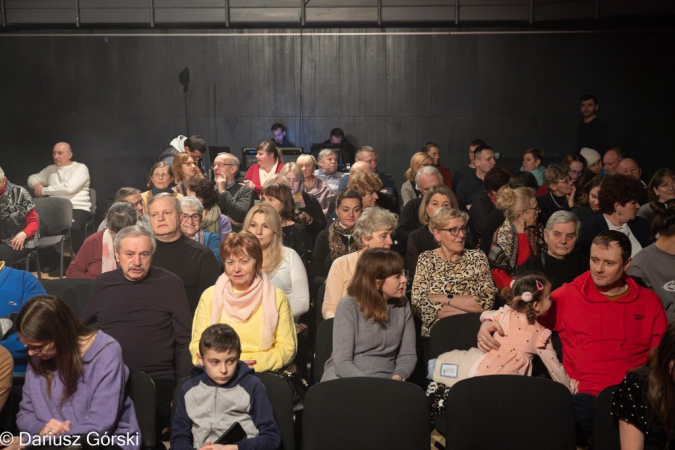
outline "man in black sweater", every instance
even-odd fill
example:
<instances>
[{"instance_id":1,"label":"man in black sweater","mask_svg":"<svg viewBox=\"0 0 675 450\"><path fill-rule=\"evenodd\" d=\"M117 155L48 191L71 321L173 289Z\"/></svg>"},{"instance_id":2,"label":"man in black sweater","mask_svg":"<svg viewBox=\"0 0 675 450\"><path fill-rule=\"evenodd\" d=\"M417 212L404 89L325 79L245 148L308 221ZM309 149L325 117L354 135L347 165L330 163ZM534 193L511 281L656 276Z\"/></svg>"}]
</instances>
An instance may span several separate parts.
<instances>
[{"instance_id":1,"label":"man in black sweater","mask_svg":"<svg viewBox=\"0 0 675 450\"><path fill-rule=\"evenodd\" d=\"M253 190L239 182L236 177L239 171L240 162L234 155L227 153L219 153L214 161L214 170L216 187L219 193L219 206L222 213L227 215L235 232L241 231L241 228L247 213L254 206L255 194Z\"/></svg>"},{"instance_id":2,"label":"man in black sweater","mask_svg":"<svg viewBox=\"0 0 675 450\"><path fill-rule=\"evenodd\" d=\"M192 319L183 284L178 277L166 270L152 265L154 251L156 247L155 239L149 231L139 226L130 226L117 233L115 241L115 255L119 269L100 275L94 283L83 317L84 324L94 324L118 341L122 349L124 363L131 369L142 371L154 379L156 390L156 403L159 425L166 426L170 422L171 402L176 380L188 376L192 365L189 349Z\"/></svg>"},{"instance_id":3,"label":"man in black sweater","mask_svg":"<svg viewBox=\"0 0 675 450\"><path fill-rule=\"evenodd\" d=\"M610 147L609 127L603 120L596 115L599 107L598 101L596 96L592 94L587 94L581 97L580 109L583 116L578 125L577 136L577 153L584 147L595 149L602 154Z\"/></svg>"},{"instance_id":4,"label":"man in black sweater","mask_svg":"<svg viewBox=\"0 0 675 450\"><path fill-rule=\"evenodd\" d=\"M208 248L182 234L179 222L183 219L179 200L168 193L162 193L152 198L148 206L152 229L157 241L157 249L154 255L154 265L166 269L180 278L183 282L190 310L194 314L202 294L206 289L214 285L221 272L213 252Z\"/></svg>"},{"instance_id":5,"label":"man in black sweater","mask_svg":"<svg viewBox=\"0 0 675 450\"><path fill-rule=\"evenodd\" d=\"M409 234L422 226L419 216L419 208L428 189L434 186L443 184L443 178L440 172L434 166L425 166L420 169L416 175L415 182L422 195L409 201L403 208L399 217L398 226L396 230L396 236L401 240L400 244L404 254L407 247L407 241Z\"/></svg>"}]
</instances>

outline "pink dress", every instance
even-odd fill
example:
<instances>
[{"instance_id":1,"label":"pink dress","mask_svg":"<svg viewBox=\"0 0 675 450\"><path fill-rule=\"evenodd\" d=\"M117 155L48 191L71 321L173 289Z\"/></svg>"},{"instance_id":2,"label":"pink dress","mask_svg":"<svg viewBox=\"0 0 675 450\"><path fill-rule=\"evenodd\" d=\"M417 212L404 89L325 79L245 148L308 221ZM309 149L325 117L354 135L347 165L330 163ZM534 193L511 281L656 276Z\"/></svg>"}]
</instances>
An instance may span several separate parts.
<instances>
[{"instance_id":1,"label":"pink dress","mask_svg":"<svg viewBox=\"0 0 675 450\"><path fill-rule=\"evenodd\" d=\"M559 360L550 340L552 332L538 323L529 323L525 314L516 312L507 305L496 311L487 311L481 314L481 321L491 320L500 324L504 331L505 337L496 332L493 337L501 343L499 350L492 350L481 357L469 371L469 376L477 376L497 374L525 375L530 376L532 372L532 358L538 354L554 381L561 383L573 391L570 379Z\"/></svg>"}]
</instances>

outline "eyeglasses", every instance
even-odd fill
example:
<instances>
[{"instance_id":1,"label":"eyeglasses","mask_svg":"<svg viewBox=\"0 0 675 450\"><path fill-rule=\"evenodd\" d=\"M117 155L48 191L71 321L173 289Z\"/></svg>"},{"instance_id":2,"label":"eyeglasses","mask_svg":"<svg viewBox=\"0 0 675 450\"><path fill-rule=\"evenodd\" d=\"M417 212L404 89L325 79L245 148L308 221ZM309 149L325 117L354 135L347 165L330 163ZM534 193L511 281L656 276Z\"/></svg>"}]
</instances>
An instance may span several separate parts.
<instances>
[{"instance_id":1,"label":"eyeglasses","mask_svg":"<svg viewBox=\"0 0 675 450\"><path fill-rule=\"evenodd\" d=\"M233 166L234 166L234 164L228 163L217 163L213 165L215 166L213 167Z\"/></svg>"},{"instance_id":2,"label":"eyeglasses","mask_svg":"<svg viewBox=\"0 0 675 450\"><path fill-rule=\"evenodd\" d=\"M183 222L199 223L202 217L198 214L194 214L190 215L186 214L182 214L181 218Z\"/></svg>"},{"instance_id":3,"label":"eyeglasses","mask_svg":"<svg viewBox=\"0 0 675 450\"><path fill-rule=\"evenodd\" d=\"M467 231L467 227L465 226L461 226L463 227L454 227L446 229L439 229L436 231L447 231L453 236L457 236L461 233L460 232L466 235Z\"/></svg>"},{"instance_id":4,"label":"eyeglasses","mask_svg":"<svg viewBox=\"0 0 675 450\"><path fill-rule=\"evenodd\" d=\"M186 162L181 164L186 165L188 165L186 166L192 167L196 166L196 163L192 162Z\"/></svg>"},{"instance_id":5,"label":"eyeglasses","mask_svg":"<svg viewBox=\"0 0 675 450\"><path fill-rule=\"evenodd\" d=\"M536 214L537 213L540 213L541 211L542 210L538 207L533 207L535 208L528 208L522 211L523 213L528 211L530 210L534 210Z\"/></svg>"},{"instance_id":6,"label":"eyeglasses","mask_svg":"<svg viewBox=\"0 0 675 450\"><path fill-rule=\"evenodd\" d=\"M570 169L568 173L571 176L579 174L579 175L583 173L583 170L576 170Z\"/></svg>"},{"instance_id":7,"label":"eyeglasses","mask_svg":"<svg viewBox=\"0 0 675 450\"><path fill-rule=\"evenodd\" d=\"M21 339L21 338L17 337L18 342L26 347L36 355L38 356L42 355L45 351L46 347L50 344L48 343L43 345L39 347L31 346Z\"/></svg>"}]
</instances>

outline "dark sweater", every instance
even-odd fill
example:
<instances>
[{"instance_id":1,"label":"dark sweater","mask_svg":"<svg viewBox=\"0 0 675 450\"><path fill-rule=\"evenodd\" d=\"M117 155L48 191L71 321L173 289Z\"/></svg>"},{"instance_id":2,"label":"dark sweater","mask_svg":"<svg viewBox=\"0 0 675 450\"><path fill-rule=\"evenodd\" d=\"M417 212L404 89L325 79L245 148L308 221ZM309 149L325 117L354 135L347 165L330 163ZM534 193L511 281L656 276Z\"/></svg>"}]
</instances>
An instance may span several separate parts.
<instances>
[{"instance_id":1,"label":"dark sweater","mask_svg":"<svg viewBox=\"0 0 675 450\"><path fill-rule=\"evenodd\" d=\"M408 242L406 255L406 266L409 276L409 285L412 285L419 256L422 253L429 250L434 250L438 248L439 244L434 237L428 226L423 225L408 236Z\"/></svg>"},{"instance_id":2,"label":"dark sweater","mask_svg":"<svg viewBox=\"0 0 675 450\"><path fill-rule=\"evenodd\" d=\"M597 117L586 124L583 119L579 121L577 132L577 153L584 147L592 148L602 154L610 147L609 127L601 118Z\"/></svg>"},{"instance_id":3,"label":"dark sweater","mask_svg":"<svg viewBox=\"0 0 675 450\"><path fill-rule=\"evenodd\" d=\"M182 235L175 241L168 243L157 240L157 248L153 256L153 265L168 270L180 278L183 283L191 313L194 314L202 294L206 289L214 285L221 272L213 252L201 244Z\"/></svg>"},{"instance_id":4,"label":"dark sweater","mask_svg":"<svg viewBox=\"0 0 675 450\"><path fill-rule=\"evenodd\" d=\"M306 230L311 237L313 242L315 241L319 233L326 228L327 222L321 206L317 199L311 195L305 192L302 192L302 196L305 204L305 208L300 208L300 211L307 213L308 215L312 217L312 223L306 226Z\"/></svg>"},{"instance_id":5,"label":"dark sweater","mask_svg":"<svg viewBox=\"0 0 675 450\"><path fill-rule=\"evenodd\" d=\"M480 248L487 256L489 253L494 233L504 222L505 218L503 210L497 209L488 196L488 192L484 191L475 198L469 213L470 221L469 225L475 239L480 241Z\"/></svg>"},{"instance_id":6,"label":"dark sweater","mask_svg":"<svg viewBox=\"0 0 675 450\"><path fill-rule=\"evenodd\" d=\"M519 268L518 274L523 275L535 272L544 273L552 285L552 291L556 290L565 283L570 283L578 276L589 270L589 258L576 253L571 253L568 257L563 260L557 259L544 252L543 256L544 260L544 264L542 264L542 255L532 255Z\"/></svg>"},{"instance_id":7,"label":"dark sweater","mask_svg":"<svg viewBox=\"0 0 675 450\"><path fill-rule=\"evenodd\" d=\"M407 245L409 234L422 226L422 224L419 219L419 208L422 202L423 198L416 198L409 201L402 209L399 217L398 226L396 230L396 234L400 241L400 245L402 249L407 249Z\"/></svg>"},{"instance_id":8,"label":"dark sweater","mask_svg":"<svg viewBox=\"0 0 675 450\"><path fill-rule=\"evenodd\" d=\"M222 213L227 215L230 219L232 224L232 229L237 232L241 231L241 227L248 212L254 205L255 197L255 192L251 189L241 184L237 181L233 186L219 194L219 206Z\"/></svg>"},{"instance_id":9,"label":"dark sweater","mask_svg":"<svg viewBox=\"0 0 675 450\"><path fill-rule=\"evenodd\" d=\"M181 280L170 272L152 265L145 278L135 282L127 280L120 269L105 273L97 278L92 288L90 297L82 319L85 324L97 324L99 328L119 342L122 349L124 363L131 369L143 371L153 378L171 380L189 375L192 364L188 346L191 338L192 319ZM174 346L177 354L174 362Z\"/></svg>"},{"instance_id":10,"label":"dark sweater","mask_svg":"<svg viewBox=\"0 0 675 450\"><path fill-rule=\"evenodd\" d=\"M474 175L476 169L469 166L464 166L457 170L456 170L452 178L452 182L453 186L452 189L456 192L460 182L465 178L473 173Z\"/></svg>"},{"instance_id":11,"label":"dark sweater","mask_svg":"<svg viewBox=\"0 0 675 450\"><path fill-rule=\"evenodd\" d=\"M565 196L560 197L556 196L550 192L542 196L536 197L537 204L541 211L538 216L538 221L545 225L552 214L557 211L570 211L567 199ZM558 206L562 204L562 208Z\"/></svg>"},{"instance_id":12,"label":"dark sweater","mask_svg":"<svg viewBox=\"0 0 675 450\"><path fill-rule=\"evenodd\" d=\"M584 222L582 222L579 237L573 251L590 256L590 251L593 239L601 232L609 230L604 214L598 214L598 215ZM640 217L636 218L628 222L628 226L631 232L644 249L650 242L650 227L648 221Z\"/></svg>"},{"instance_id":13,"label":"dark sweater","mask_svg":"<svg viewBox=\"0 0 675 450\"><path fill-rule=\"evenodd\" d=\"M484 181L477 176L474 169L473 174L468 174L458 185L456 194L459 202L460 202L460 208L465 207L472 204L474 200L479 194L485 190Z\"/></svg>"}]
</instances>

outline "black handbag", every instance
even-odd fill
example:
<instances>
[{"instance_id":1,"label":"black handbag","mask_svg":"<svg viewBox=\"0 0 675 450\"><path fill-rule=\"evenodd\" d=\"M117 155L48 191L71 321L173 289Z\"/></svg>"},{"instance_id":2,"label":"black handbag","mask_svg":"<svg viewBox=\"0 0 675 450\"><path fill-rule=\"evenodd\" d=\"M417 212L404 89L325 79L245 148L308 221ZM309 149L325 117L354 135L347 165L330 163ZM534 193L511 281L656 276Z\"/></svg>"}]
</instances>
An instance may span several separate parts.
<instances>
[{"instance_id":1,"label":"black handbag","mask_svg":"<svg viewBox=\"0 0 675 450\"><path fill-rule=\"evenodd\" d=\"M291 391L292 397L293 412L303 411L304 405L304 397L309 387L307 380L303 378L294 364L292 364L284 368L274 371L267 372L275 376L282 378L288 385Z\"/></svg>"}]
</instances>

